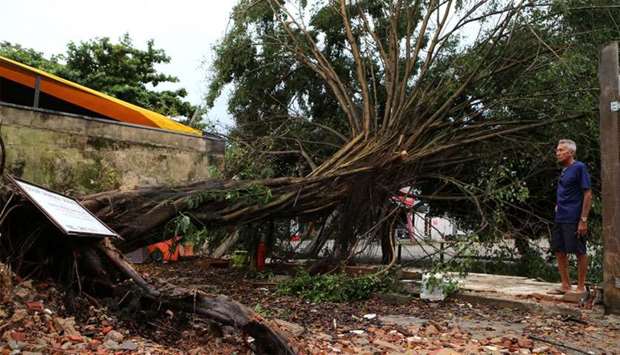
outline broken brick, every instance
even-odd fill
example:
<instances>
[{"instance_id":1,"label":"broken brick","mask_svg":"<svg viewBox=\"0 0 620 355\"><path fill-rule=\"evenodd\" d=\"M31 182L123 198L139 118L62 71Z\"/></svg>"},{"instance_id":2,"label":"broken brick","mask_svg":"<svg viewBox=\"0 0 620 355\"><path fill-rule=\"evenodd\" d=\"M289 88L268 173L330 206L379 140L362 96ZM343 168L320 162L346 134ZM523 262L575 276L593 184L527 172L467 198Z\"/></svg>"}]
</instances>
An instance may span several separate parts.
<instances>
[{"instance_id":1,"label":"broken brick","mask_svg":"<svg viewBox=\"0 0 620 355\"><path fill-rule=\"evenodd\" d=\"M33 301L29 302L25 302L27 308L31 311L42 312L44 308L42 303L37 301Z\"/></svg>"}]
</instances>

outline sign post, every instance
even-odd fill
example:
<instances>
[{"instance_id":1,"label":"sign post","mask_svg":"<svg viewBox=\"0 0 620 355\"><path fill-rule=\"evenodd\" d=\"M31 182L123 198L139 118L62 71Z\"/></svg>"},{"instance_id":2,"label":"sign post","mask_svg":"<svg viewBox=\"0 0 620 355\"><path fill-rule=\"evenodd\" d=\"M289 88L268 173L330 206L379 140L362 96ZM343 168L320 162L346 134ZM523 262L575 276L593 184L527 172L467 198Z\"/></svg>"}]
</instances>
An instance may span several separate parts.
<instances>
[{"instance_id":1,"label":"sign post","mask_svg":"<svg viewBox=\"0 0 620 355\"><path fill-rule=\"evenodd\" d=\"M67 236L82 237L96 237L103 238L107 237L120 238L119 235L108 227L89 211L80 204L76 200L25 181L10 177L14 185L55 225Z\"/></svg>"},{"instance_id":2,"label":"sign post","mask_svg":"<svg viewBox=\"0 0 620 355\"><path fill-rule=\"evenodd\" d=\"M608 313L620 314L620 121L620 82L619 75L620 68L618 42L612 42L604 47L601 52L599 67L600 97L599 103L600 121L601 165L603 217L602 225L604 258L603 262L604 272L604 284L603 288L605 308Z\"/></svg>"}]
</instances>

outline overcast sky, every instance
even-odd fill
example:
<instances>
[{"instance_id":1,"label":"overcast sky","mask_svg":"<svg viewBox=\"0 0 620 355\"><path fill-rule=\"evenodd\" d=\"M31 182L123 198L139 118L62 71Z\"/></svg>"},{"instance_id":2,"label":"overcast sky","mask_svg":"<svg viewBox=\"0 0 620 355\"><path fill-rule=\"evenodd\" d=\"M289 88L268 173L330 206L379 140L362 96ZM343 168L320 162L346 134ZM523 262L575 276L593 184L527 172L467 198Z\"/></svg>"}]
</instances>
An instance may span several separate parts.
<instances>
[{"instance_id":1,"label":"overcast sky","mask_svg":"<svg viewBox=\"0 0 620 355\"><path fill-rule=\"evenodd\" d=\"M147 39L155 39L155 47L163 49L172 59L170 64L164 65L159 68L162 72L179 77L181 83L177 86L186 88L189 93L189 101L197 105L206 91L207 81L207 67L203 67L203 62L212 60L212 46L224 35L231 10L236 0L199 1L183 0L166 1L160 0L108 0L104 2L96 2L81 0L28 0L22 1L8 0L2 2L2 19L0 23L0 41L9 41L33 48L48 55L64 52L66 44L70 41L82 41L97 37L110 37L116 41L122 34L129 33L138 47L145 48ZM220 99L216 106L208 115L212 118L230 124L230 118L226 111L225 100Z\"/></svg>"}]
</instances>

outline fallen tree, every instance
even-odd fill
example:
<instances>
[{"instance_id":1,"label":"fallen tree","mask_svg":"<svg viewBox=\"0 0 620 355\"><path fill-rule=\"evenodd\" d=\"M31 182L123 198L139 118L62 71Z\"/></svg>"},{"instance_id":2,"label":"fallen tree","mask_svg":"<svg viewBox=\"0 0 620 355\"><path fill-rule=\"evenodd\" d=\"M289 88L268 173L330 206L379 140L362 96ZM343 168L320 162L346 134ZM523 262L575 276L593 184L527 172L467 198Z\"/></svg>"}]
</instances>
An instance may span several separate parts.
<instances>
[{"instance_id":1,"label":"fallen tree","mask_svg":"<svg viewBox=\"0 0 620 355\"><path fill-rule=\"evenodd\" d=\"M233 16L235 29L231 30L230 41L248 40L251 45L278 48L281 54L295 63L290 71L309 69L338 105L341 120L331 127L317 123L317 130L339 138L338 148L318 162L302 140L272 132L270 141L287 140L299 148L271 153L251 144L260 137L247 137L245 144L257 155L275 153L298 154L311 170L302 177L282 177L249 181L211 180L173 187L149 187L128 191L108 191L82 198L84 204L125 238L117 247L127 251L163 238L165 225L182 212L207 227L244 224L266 219L283 219L300 216L323 217L338 209L337 254L344 259L360 236L386 238L385 228L379 228L394 219L394 206L385 201L402 186L414 186L425 201L458 201L477 211L484 226L483 203L491 200L484 188L473 190L462 178L464 171L475 180L475 168L491 167L527 141L524 134L555 122L580 116L547 117L542 111L515 117L509 104L523 98L503 96L502 89L536 77L564 48L542 42L532 29L535 19L528 16L535 6L523 1L494 2L478 1L463 4L457 1L401 1L376 7L369 2L317 2L315 6L267 0L255 2L240 2ZM478 36L468 42L459 42L454 38L470 24L478 25ZM327 18L341 30L335 36L320 23ZM336 46L347 65L327 59ZM300 121L292 112L286 112L283 124ZM257 116L268 116L270 112L258 112ZM301 118L312 125L313 118ZM253 26L267 26L259 31ZM271 34L259 37L266 30ZM321 41L322 34L330 38Z\"/></svg>"},{"instance_id":2,"label":"fallen tree","mask_svg":"<svg viewBox=\"0 0 620 355\"><path fill-rule=\"evenodd\" d=\"M266 0L246 3L248 12L258 8L270 21L275 43L300 66L308 68L323 82L324 88L337 102L346 132L323 126L343 141L333 153L316 164L298 139L298 152L312 169L305 176L243 181L213 179L179 186L161 186L103 192L80 198L84 205L124 238L113 246L110 241L85 241L63 238L42 220L33 220L36 211L7 186L3 198L4 210L0 216L1 238L0 260L9 261L20 274L53 273L56 279L81 292L112 293L128 279L136 297L154 304L162 303L178 309L197 313L222 323L236 326L254 337L260 353L293 353L295 348L274 326L240 304L222 297L213 297L166 285L155 285L138 274L117 250L128 251L168 237L163 233L169 222L182 213L208 227L246 224L268 218L326 217L336 210L340 227L336 235L336 260L346 260L357 242L363 238L389 239L397 208L389 203L389 197L402 186L415 186L426 200L467 201L480 215L484 226L483 194L471 191L459 178L462 171L487 159L500 159L524 133L560 120L535 114L516 118L503 114L508 109L501 86L532 77L562 48L553 48L531 33L529 19L523 11L530 8L523 0L498 4L492 1L399 1L381 6L379 12L371 2L348 2L343 0L321 4L320 9L341 22L340 45L350 66L347 72L326 59L326 46L321 41L321 29L315 25L307 25L290 3ZM479 37L460 48L454 45L454 36L470 23L479 23ZM390 264L394 261L393 243L387 242L392 250ZM537 46L537 51L523 49Z\"/></svg>"}]
</instances>

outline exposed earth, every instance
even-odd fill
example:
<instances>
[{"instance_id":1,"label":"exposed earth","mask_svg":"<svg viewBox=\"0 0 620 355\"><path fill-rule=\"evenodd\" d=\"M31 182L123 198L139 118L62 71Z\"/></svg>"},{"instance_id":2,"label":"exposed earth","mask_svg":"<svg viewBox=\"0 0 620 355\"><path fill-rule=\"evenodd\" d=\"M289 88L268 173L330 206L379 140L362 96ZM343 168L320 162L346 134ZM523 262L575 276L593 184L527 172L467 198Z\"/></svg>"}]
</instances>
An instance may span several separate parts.
<instances>
[{"instance_id":1,"label":"exposed earth","mask_svg":"<svg viewBox=\"0 0 620 355\"><path fill-rule=\"evenodd\" d=\"M584 310L575 308L570 312L554 314L500 308L480 302L468 303L457 295L439 303L430 303L415 297L388 297L380 294L365 301L346 303L312 303L293 297L278 294L275 284L283 277L271 275L268 279L250 278L245 272L230 268L214 267L209 259L194 259L171 264L145 264L136 267L142 274L213 294L225 294L253 309L266 318L274 320L284 329L300 352L311 354L508 354L561 354L620 354L620 319L614 316L604 316L600 309ZM14 285L6 300L0 303L0 354L241 354L252 354L252 339L229 327L221 327L189 314L177 314L163 307L156 312L128 311L137 308L126 305L119 307L118 301L99 299L84 294L77 296L68 295L50 283L14 280ZM70 312L64 306L66 297L72 297L78 307Z\"/></svg>"}]
</instances>

